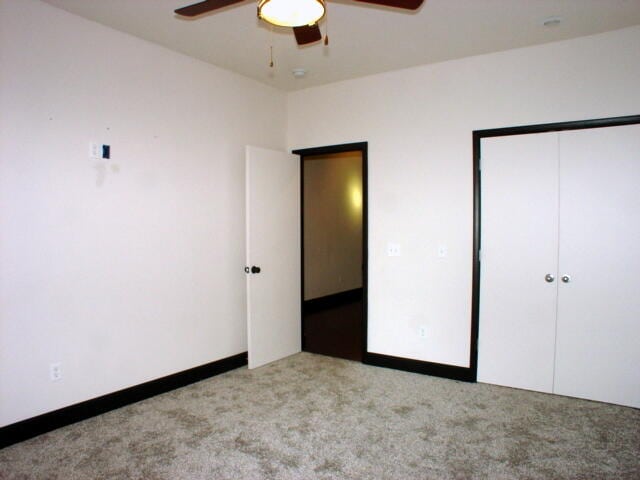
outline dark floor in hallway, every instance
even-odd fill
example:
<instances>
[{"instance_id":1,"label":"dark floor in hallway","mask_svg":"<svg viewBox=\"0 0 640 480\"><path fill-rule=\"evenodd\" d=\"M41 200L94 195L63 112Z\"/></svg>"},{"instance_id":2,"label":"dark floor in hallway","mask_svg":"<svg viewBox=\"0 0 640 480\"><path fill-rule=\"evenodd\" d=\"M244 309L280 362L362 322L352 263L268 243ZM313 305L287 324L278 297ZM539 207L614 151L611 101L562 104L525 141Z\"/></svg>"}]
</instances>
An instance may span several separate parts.
<instances>
[{"instance_id":1,"label":"dark floor in hallway","mask_svg":"<svg viewBox=\"0 0 640 480\"><path fill-rule=\"evenodd\" d=\"M362 300L355 301L310 312L304 313L304 333L305 339L304 350L309 352L358 361L362 361L362 341L363 304Z\"/></svg>"}]
</instances>

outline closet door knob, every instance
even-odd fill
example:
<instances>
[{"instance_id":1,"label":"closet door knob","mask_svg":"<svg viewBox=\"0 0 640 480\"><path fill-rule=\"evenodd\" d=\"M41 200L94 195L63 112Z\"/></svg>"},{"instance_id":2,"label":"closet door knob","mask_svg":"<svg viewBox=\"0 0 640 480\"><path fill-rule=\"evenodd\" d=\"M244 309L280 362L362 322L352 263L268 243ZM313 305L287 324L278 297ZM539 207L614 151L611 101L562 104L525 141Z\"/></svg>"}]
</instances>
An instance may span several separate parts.
<instances>
[{"instance_id":1,"label":"closet door knob","mask_svg":"<svg viewBox=\"0 0 640 480\"><path fill-rule=\"evenodd\" d=\"M545 281L549 283L552 283L555 279L554 275L550 274L546 274L545 277Z\"/></svg>"},{"instance_id":2,"label":"closet door knob","mask_svg":"<svg viewBox=\"0 0 640 480\"><path fill-rule=\"evenodd\" d=\"M561 278L562 282L565 283L569 283L571 281L571 277L568 275L563 275Z\"/></svg>"}]
</instances>

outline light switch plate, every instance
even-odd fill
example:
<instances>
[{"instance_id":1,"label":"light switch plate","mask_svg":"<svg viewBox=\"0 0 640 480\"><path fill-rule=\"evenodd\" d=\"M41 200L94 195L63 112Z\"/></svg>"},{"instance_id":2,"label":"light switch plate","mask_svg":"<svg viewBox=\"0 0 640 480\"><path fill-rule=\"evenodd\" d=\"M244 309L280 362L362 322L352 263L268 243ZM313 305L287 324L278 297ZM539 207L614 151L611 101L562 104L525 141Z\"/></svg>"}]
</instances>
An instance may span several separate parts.
<instances>
[{"instance_id":1,"label":"light switch plate","mask_svg":"<svg viewBox=\"0 0 640 480\"><path fill-rule=\"evenodd\" d=\"M102 146L96 143L90 143L89 150L89 158L94 159L98 159L101 157L102 153L101 148Z\"/></svg>"},{"instance_id":2,"label":"light switch plate","mask_svg":"<svg viewBox=\"0 0 640 480\"><path fill-rule=\"evenodd\" d=\"M387 248L387 252L388 256L399 256L401 255L401 251L400 244L394 243L389 243Z\"/></svg>"}]
</instances>

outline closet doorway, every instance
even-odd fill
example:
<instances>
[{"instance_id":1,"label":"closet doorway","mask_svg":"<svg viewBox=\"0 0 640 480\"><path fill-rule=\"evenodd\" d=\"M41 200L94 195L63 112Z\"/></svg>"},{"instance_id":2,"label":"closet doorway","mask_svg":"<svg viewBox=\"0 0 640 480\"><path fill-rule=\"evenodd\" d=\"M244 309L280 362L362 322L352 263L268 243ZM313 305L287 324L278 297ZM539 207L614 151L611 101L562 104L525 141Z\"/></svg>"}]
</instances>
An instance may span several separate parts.
<instances>
[{"instance_id":1,"label":"closet doorway","mask_svg":"<svg viewBox=\"0 0 640 480\"><path fill-rule=\"evenodd\" d=\"M636 407L640 407L640 378L638 374L640 331L640 299L637 294L637 279L640 274L640 190L640 116L634 116L476 132L478 192L481 196L477 213L483 225L476 224L477 265L475 291L478 334L477 381Z\"/></svg>"},{"instance_id":2,"label":"closet doorway","mask_svg":"<svg viewBox=\"0 0 640 480\"><path fill-rule=\"evenodd\" d=\"M309 352L353 360L361 361L366 350L367 208L366 197L367 143L358 143L293 151L300 156L301 168L301 216L302 246L301 259L302 349Z\"/></svg>"}]
</instances>

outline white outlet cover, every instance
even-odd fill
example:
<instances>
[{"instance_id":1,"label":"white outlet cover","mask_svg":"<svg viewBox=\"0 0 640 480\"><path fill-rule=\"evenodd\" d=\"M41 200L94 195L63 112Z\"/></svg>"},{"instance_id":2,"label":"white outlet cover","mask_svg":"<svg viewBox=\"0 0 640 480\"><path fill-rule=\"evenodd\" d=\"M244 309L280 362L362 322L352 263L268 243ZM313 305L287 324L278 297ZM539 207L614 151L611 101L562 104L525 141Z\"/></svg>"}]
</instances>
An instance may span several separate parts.
<instances>
[{"instance_id":1,"label":"white outlet cover","mask_svg":"<svg viewBox=\"0 0 640 480\"><path fill-rule=\"evenodd\" d=\"M440 245L438 248L438 257L440 258L444 258L447 256L448 252L447 246L445 245Z\"/></svg>"},{"instance_id":2,"label":"white outlet cover","mask_svg":"<svg viewBox=\"0 0 640 480\"><path fill-rule=\"evenodd\" d=\"M387 247L387 252L388 256L400 256L401 254L401 249L400 244L394 243L389 243Z\"/></svg>"},{"instance_id":3,"label":"white outlet cover","mask_svg":"<svg viewBox=\"0 0 640 480\"><path fill-rule=\"evenodd\" d=\"M90 143L89 148L89 157L92 159L97 159L101 157L101 146L96 143Z\"/></svg>"},{"instance_id":4,"label":"white outlet cover","mask_svg":"<svg viewBox=\"0 0 640 480\"><path fill-rule=\"evenodd\" d=\"M50 377L51 381L60 381L62 377L61 364L62 363L59 362L55 363L51 363L50 366Z\"/></svg>"}]
</instances>

